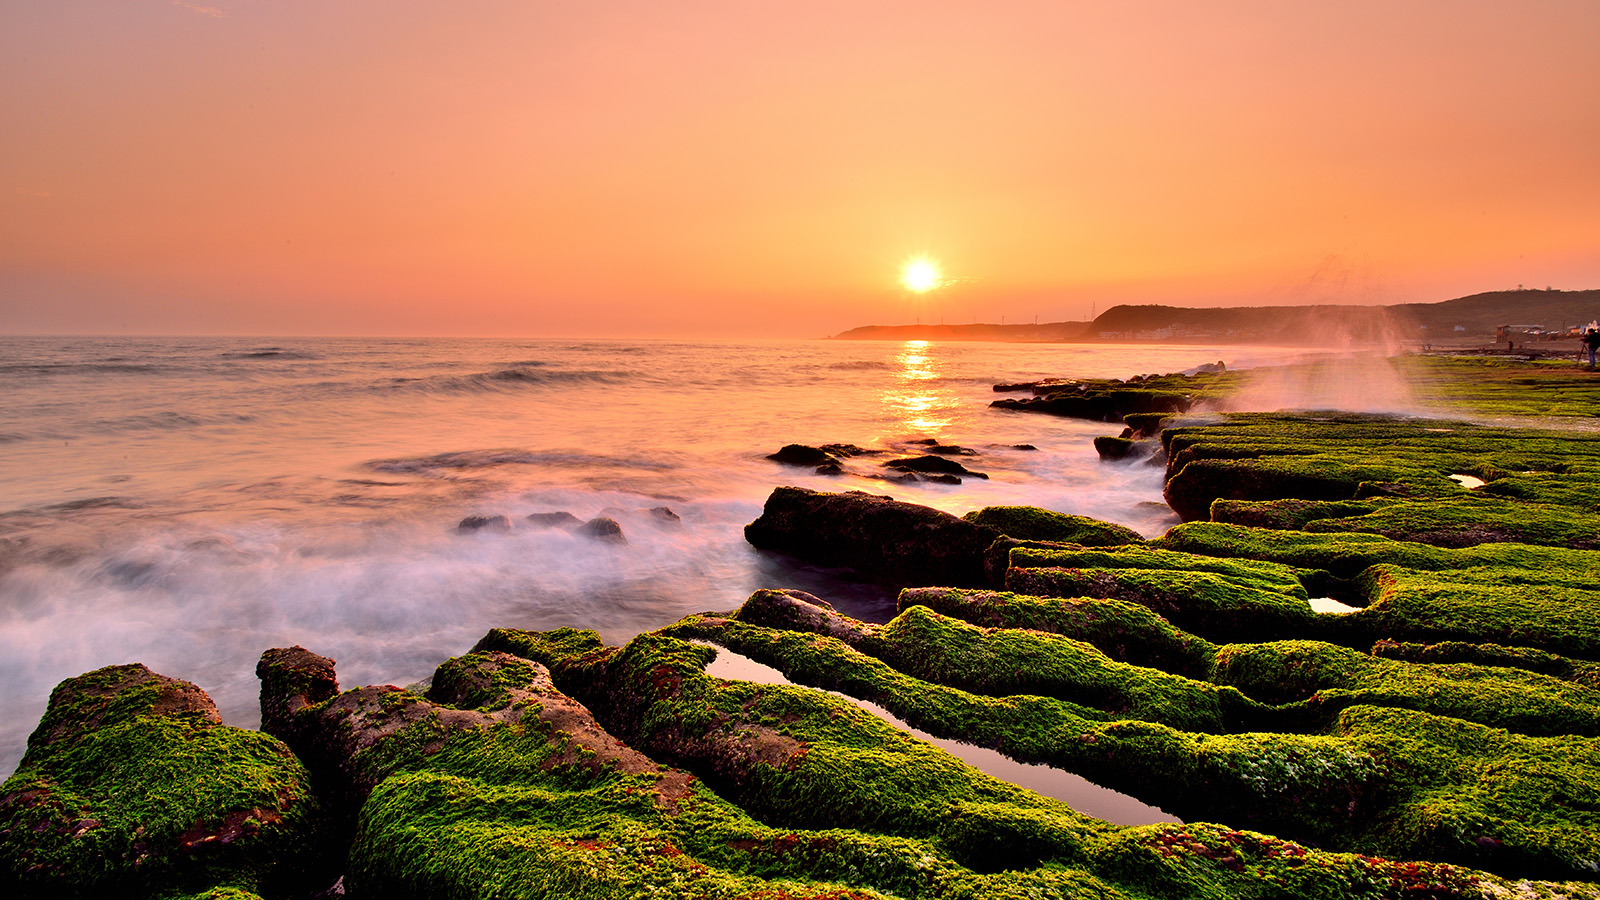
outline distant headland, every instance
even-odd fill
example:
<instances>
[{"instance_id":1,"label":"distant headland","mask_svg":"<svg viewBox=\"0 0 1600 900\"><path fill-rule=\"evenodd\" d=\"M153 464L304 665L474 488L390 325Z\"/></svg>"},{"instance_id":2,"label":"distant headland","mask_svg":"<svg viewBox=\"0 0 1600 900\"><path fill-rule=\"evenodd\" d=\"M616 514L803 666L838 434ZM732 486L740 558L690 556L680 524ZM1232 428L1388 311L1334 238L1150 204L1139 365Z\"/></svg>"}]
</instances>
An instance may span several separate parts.
<instances>
[{"instance_id":1,"label":"distant headland","mask_svg":"<svg viewBox=\"0 0 1600 900\"><path fill-rule=\"evenodd\" d=\"M836 340L918 340L1030 342L1098 342L1255 343L1286 345L1308 345L1397 343L1458 347L1513 340L1517 343L1574 340L1582 327L1600 316L1600 289L1570 291L1520 289L1481 293L1441 302L1370 306L1327 305L1195 308L1154 305L1121 305L1110 308L1091 321L1014 324L871 325L853 328L830 337Z\"/></svg>"}]
</instances>

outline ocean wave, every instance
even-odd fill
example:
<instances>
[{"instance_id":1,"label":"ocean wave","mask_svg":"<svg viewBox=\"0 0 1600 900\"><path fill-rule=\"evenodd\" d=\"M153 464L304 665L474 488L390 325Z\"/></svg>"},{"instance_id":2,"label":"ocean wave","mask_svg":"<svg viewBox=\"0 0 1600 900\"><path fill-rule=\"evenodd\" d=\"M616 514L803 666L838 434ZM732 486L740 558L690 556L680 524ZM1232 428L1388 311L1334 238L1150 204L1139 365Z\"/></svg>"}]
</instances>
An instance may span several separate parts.
<instances>
[{"instance_id":1,"label":"ocean wave","mask_svg":"<svg viewBox=\"0 0 1600 900\"><path fill-rule=\"evenodd\" d=\"M0 512L0 518L28 517L66 513L98 509L118 509L131 510L143 508L143 504L129 497L112 495L79 499L52 504L11 510Z\"/></svg>"},{"instance_id":2,"label":"ocean wave","mask_svg":"<svg viewBox=\"0 0 1600 900\"><path fill-rule=\"evenodd\" d=\"M194 414L171 411L133 415L114 419L100 419L91 423L90 429L99 433L148 430L164 431L185 428L203 427L213 425L229 425L247 423L255 421L253 416L242 414Z\"/></svg>"},{"instance_id":3,"label":"ocean wave","mask_svg":"<svg viewBox=\"0 0 1600 900\"><path fill-rule=\"evenodd\" d=\"M517 449L487 449L449 452L430 456L373 460L366 463L365 467L374 471L398 474L436 474L447 471L481 469L512 465L544 466L564 468L622 468L652 470L667 470L675 467L671 464L655 460L627 459L577 452L539 452Z\"/></svg>"},{"instance_id":4,"label":"ocean wave","mask_svg":"<svg viewBox=\"0 0 1600 900\"><path fill-rule=\"evenodd\" d=\"M28 375L43 375L48 376L86 374L139 374L166 373L174 371L169 367L146 363L98 361L94 362L54 363L20 363L0 364L0 376L9 375L23 376Z\"/></svg>"},{"instance_id":5,"label":"ocean wave","mask_svg":"<svg viewBox=\"0 0 1600 900\"><path fill-rule=\"evenodd\" d=\"M885 361L865 360L859 361L845 361L832 363L822 367L827 370L838 371L877 371L890 370L898 368L895 364Z\"/></svg>"},{"instance_id":6,"label":"ocean wave","mask_svg":"<svg viewBox=\"0 0 1600 900\"><path fill-rule=\"evenodd\" d=\"M311 355L300 352L277 347L263 347L246 350L230 351L219 354L219 358L235 360L266 359L285 359L300 360L316 358Z\"/></svg>"},{"instance_id":7,"label":"ocean wave","mask_svg":"<svg viewBox=\"0 0 1600 900\"><path fill-rule=\"evenodd\" d=\"M631 378L633 373L611 370L554 370L543 368L543 364L533 365L517 365L492 371L462 375L432 376L417 378L395 378L376 384L375 389L458 394L462 393L501 392L529 387L620 384Z\"/></svg>"}]
</instances>

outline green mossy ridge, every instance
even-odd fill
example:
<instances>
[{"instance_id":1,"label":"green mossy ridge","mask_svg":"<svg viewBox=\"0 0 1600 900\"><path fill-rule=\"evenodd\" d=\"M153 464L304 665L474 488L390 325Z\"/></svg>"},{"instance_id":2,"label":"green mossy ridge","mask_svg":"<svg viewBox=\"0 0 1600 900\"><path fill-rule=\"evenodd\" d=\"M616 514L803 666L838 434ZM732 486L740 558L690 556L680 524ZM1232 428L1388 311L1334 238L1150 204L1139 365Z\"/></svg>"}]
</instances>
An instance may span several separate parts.
<instances>
[{"instance_id":1,"label":"green mossy ridge","mask_svg":"<svg viewBox=\"0 0 1600 900\"><path fill-rule=\"evenodd\" d=\"M1567 362L1528 362L1502 358L1422 356L1402 356L1391 360L1417 396L1428 397L1436 405L1463 409L1494 416L1592 418L1600 414L1600 380Z\"/></svg>"},{"instance_id":2,"label":"green mossy ridge","mask_svg":"<svg viewBox=\"0 0 1600 900\"><path fill-rule=\"evenodd\" d=\"M559 656L582 667L639 664L644 684L709 701L705 708L686 711L682 697L638 718L643 726L671 730L675 747L694 740L693 725L714 734L743 722L778 731L823 731L847 741L794 742L803 748L797 764L757 765L758 781L787 780L790 808L813 818L867 820L880 834L836 827L817 831L762 825L700 783L669 804L659 803L650 777L564 761L564 738L530 720L453 734L435 753L402 765L376 787L363 810L349 875L353 890L384 896L874 898L882 891L900 897L1118 897L1117 890L1083 871L1039 865L1044 858L1077 857L1083 834L1107 827L1056 803L973 771L947 755L901 734L837 698L797 688L778 691L705 677L701 669L714 650L676 640L642 638L622 650L596 651L590 635L567 631L547 636L495 631L483 643L511 644ZM998 840L1025 871L992 872L988 852ZM836 772L850 772L848 802L838 801ZM901 820L906 809L923 810L909 826Z\"/></svg>"},{"instance_id":3,"label":"green mossy ridge","mask_svg":"<svg viewBox=\"0 0 1600 900\"><path fill-rule=\"evenodd\" d=\"M1473 496L1443 501L1339 501L1319 503L1304 501L1215 501L1210 508L1212 521L1261 527L1299 529L1319 533L1360 532L1447 547L1463 547L1489 542L1513 542L1590 549L1600 546L1600 514L1555 504L1521 502L1486 496ZM1600 482L1589 488L1600 492Z\"/></svg>"},{"instance_id":4,"label":"green mossy ridge","mask_svg":"<svg viewBox=\"0 0 1600 900\"><path fill-rule=\"evenodd\" d=\"M1447 548L1359 533L1319 534L1248 528L1211 523L1188 523L1174 527L1151 543L1163 549L1215 558L1225 554L1229 561L1261 560L1304 569L1322 569L1341 577L1353 577L1372 565L1386 564L1424 571L1444 571L1478 567L1496 568L1503 571L1522 570L1529 580L1536 576L1550 583L1575 586L1600 584L1600 551L1580 550L1511 543L1491 543L1462 548Z\"/></svg>"},{"instance_id":5,"label":"green mossy ridge","mask_svg":"<svg viewBox=\"0 0 1600 900\"><path fill-rule=\"evenodd\" d=\"M1356 581L1372 599L1368 607L1337 622L1342 631L1364 638L1397 637L1428 642L1449 640L1531 647L1591 660L1600 659L1600 592L1551 583L1542 583L1537 572L1478 567L1446 572L1422 572L1382 564L1365 570Z\"/></svg>"},{"instance_id":6,"label":"green mossy ridge","mask_svg":"<svg viewBox=\"0 0 1600 900\"><path fill-rule=\"evenodd\" d=\"M1430 642L1445 640L1530 647L1590 661L1600 657L1600 552L1512 543L1494 543L1451 549L1357 533L1321 534L1248 528L1214 523L1190 523L1173 528L1155 543L1162 547L1232 560L1255 559L1324 570L1354 579L1347 588L1367 598L1367 608L1346 616L1317 616L1316 630L1280 633L1279 638L1318 637L1361 648L1381 639Z\"/></svg>"},{"instance_id":7,"label":"green mossy ridge","mask_svg":"<svg viewBox=\"0 0 1600 900\"><path fill-rule=\"evenodd\" d=\"M1593 546L1600 526L1595 490L1600 484L1600 442L1588 434L1519 428L1495 428L1451 421L1407 420L1350 414L1231 414L1217 423L1168 425L1161 437L1169 455L1166 498L1185 520L1213 520L1260 526L1362 531L1450 546L1507 540L1575 547ZM1469 492L1448 478L1460 473L1488 482L1482 488ZM1385 502L1394 498L1411 499L1410 503ZM1279 510L1261 503L1282 503Z\"/></svg>"},{"instance_id":8,"label":"green mossy ridge","mask_svg":"<svg viewBox=\"0 0 1600 900\"><path fill-rule=\"evenodd\" d=\"M1178 627L1211 641L1258 640L1312 633L1317 614L1312 611L1302 579L1321 578L1318 573L1303 573L1279 564L1211 558L1147 547L1131 547L1103 550L1019 548L1012 548L1004 585L1013 592L1040 597L1089 597L1112 598L1144 605Z\"/></svg>"},{"instance_id":9,"label":"green mossy ridge","mask_svg":"<svg viewBox=\"0 0 1600 900\"><path fill-rule=\"evenodd\" d=\"M214 708L163 715L140 714L161 707L152 699L173 696L174 684L203 696L193 685L155 676L112 698L101 693L143 666L116 666L94 672L58 685L37 736L67 720L92 721L92 726L57 738L44 753L36 742L26 762L0 788L0 866L12 873L23 897L160 897L226 887L238 894L303 890L320 821L305 769L280 741L259 732L214 724Z\"/></svg>"},{"instance_id":10,"label":"green mossy ridge","mask_svg":"<svg viewBox=\"0 0 1600 900\"><path fill-rule=\"evenodd\" d=\"M1017 539L1071 543L1087 546L1113 546L1143 542L1142 536L1129 528L1083 516L1061 513L1030 506L992 506L966 513L964 519L993 529L1001 534Z\"/></svg>"},{"instance_id":11,"label":"green mossy ridge","mask_svg":"<svg viewBox=\"0 0 1600 900\"><path fill-rule=\"evenodd\" d=\"M1577 660L1533 648L1453 641L1444 641L1427 644L1416 642L1378 641L1372 647L1372 655L1406 661L1436 663L1460 663L1522 669L1559 678L1600 689L1600 663Z\"/></svg>"},{"instance_id":12,"label":"green mossy ridge","mask_svg":"<svg viewBox=\"0 0 1600 900\"><path fill-rule=\"evenodd\" d=\"M497 630L478 645L526 656L550 667L558 685L588 706L611 732L650 756L684 766L764 821L800 828L839 825L907 836L938 836L953 804L1010 803L1057 811L1087 828L1104 827L1059 804L977 772L942 751L909 737L844 700L804 688L721 681L702 672L716 650L661 633L640 635L604 660L562 655L534 634ZM684 748L706 732L745 724L764 726L804 747L781 766L757 765L736 783L686 758ZM879 678L906 678L874 659ZM841 642L818 638L866 660ZM1067 859L1077 852L1064 846L1057 851ZM848 780L831 773L853 772Z\"/></svg>"},{"instance_id":13,"label":"green mossy ridge","mask_svg":"<svg viewBox=\"0 0 1600 900\"><path fill-rule=\"evenodd\" d=\"M1027 629L1058 634L1087 642L1111 658L1137 666L1154 668L1193 678L1204 678L1210 672L1215 645L1179 628L1143 605L1117 599L1077 598L1043 598L1014 593L951 588L908 588L901 591L898 602L900 612L921 604L940 613L988 628Z\"/></svg>"},{"instance_id":14,"label":"green mossy ridge","mask_svg":"<svg viewBox=\"0 0 1600 900\"><path fill-rule=\"evenodd\" d=\"M1202 683L1236 687L1253 703L1182 689L1171 692L1172 702L1199 703L1185 716L1152 704L1125 704L1122 717L1147 719L1194 731L1278 730L1303 731L1327 727L1340 710L1353 705L1394 706L1458 718L1531 735L1600 734L1600 667L1529 649L1460 644L1449 658L1424 659L1421 645L1413 645L1409 655L1384 658L1316 640L1214 645L1179 629L1140 606L1113 601L1057 601L988 592L909 588L900 599L904 609L925 597L959 617L963 612L988 626L1035 628L1042 609L1073 628L1085 618L1085 606L1092 617L1085 640L1116 660L1130 638L1143 638L1182 650L1144 664ZM1070 643L1056 644L1034 633L993 631L983 635L982 643L1001 647L1016 642L1046 661L1034 665L1036 684L1018 678L1014 693L1041 693L1116 711L1105 699L1158 689L1155 685L1126 686L1147 680L1148 669L1108 667ZM862 642L856 646L910 674L986 694L999 693L990 682L1006 683L1007 659L972 656L973 638L961 649L928 641L882 651L895 638L887 627L878 642ZM1107 631L1109 612L1140 623L1138 631ZM1088 673L1116 677L1114 686L1094 681ZM1114 609L1096 609L1093 604L1117 603Z\"/></svg>"},{"instance_id":15,"label":"green mossy ridge","mask_svg":"<svg viewBox=\"0 0 1600 900\"><path fill-rule=\"evenodd\" d=\"M1517 669L1458 663L1415 663L1382 658L1322 642L1284 641L1260 644L1233 644L1217 648L1214 683L1234 686L1258 702L1282 704L1315 699L1315 706L1331 711L1357 705L1407 708L1502 728L1523 734L1542 736L1570 734L1600 736L1600 691L1551 676Z\"/></svg>"},{"instance_id":16,"label":"green mossy ridge","mask_svg":"<svg viewBox=\"0 0 1600 900\"><path fill-rule=\"evenodd\" d=\"M1389 501L1378 500L1356 501L1317 501L1292 499L1256 501L1217 499L1210 505L1211 521L1253 527L1293 530L1303 529L1307 523L1321 519L1361 516L1372 512Z\"/></svg>"},{"instance_id":17,"label":"green mossy ridge","mask_svg":"<svg viewBox=\"0 0 1600 900\"><path fill-rule=\"evenodd\" d=\"M885 761L861 753L840 757L827 767L801 764L788 777L812 783L806 797L845 817L862 816L852 805L836 805L842 794L856 800L860 781L899 787L877 797L905 810L903 796L938 787L944 800L955 799L921 867L955 856L971 864L981 860L1015 865L1038 866L980 876L944 862L943 874L919 890L901 888L895 896L960 897L1086 896L1173 897L1481 897L1488 891L1510 891L1517 886L1496 877L1431 863L1406 863L1312 850L1275 838L1208 825L1114 828L1059 810L1062 806L1024 792L1009 798L973 799L962 790L983 780L974 773L928 782L921 768L884 770ZM823 694L831 715L813 721L792 688L712 681L725 687L703 686L685 664L701 664L707 653L647 634L606 658L606 671L619 662L675 695L672 708L694 700L730 715L763 716L786 730L821 725L839 745L878 746L876 721ZM1311 787L1328 773L1323 763L1373 770L1342 738L1307 739L1296 749L1248 735L1224 747L1210 737L1202 755L1213 770L1237 769L1238 791L1209 787L1224 798L1259 789L1276 779L1296 782L1310 803L1326 794ZM880 666L833 639L772 631L728 620L693 617L680 624L691 630L718 624L725 636L735 630L758 645L782 642L791 653L835 655L814 668L823 675L849 670L841 661ZM1094 736L1119 745L1086 754L1102 760L1182 735L1142 723L1110 723ZM545 656L552 647L539 634L496 630L483 643ZM1596 896L1588 885L1526 884L1530 896ZM580 682L595 678L593 655L567 674ZM790 833L786 841L803 847L814 836L831 832ZM1048 861L1064 844L1070 846L1071 861ZM1039 718L1025 715L1024 732L1037 735ZM1160 778L1172 769L1140 766L1143 775ZM901 846L915 847L923 839L901 835ZM622 714L624 718L645 723L651 714ZM762 817L772 823L776 811L763 807ZM1259 793L1246 806L1262 808ZM768 694L785 698L776 707ZM917 815L924 828L936 824ZM844 880L860 885L854 872Z\"/></svg>"},{"instance_id":18,"label":"green mossy ridge","mask_svg":"<svg viewBox=\"0 0 1600 900\"><path fill-rule=\"evenodd\" d=\"M1164 723L1180 730L1217 733L1241 730L1244 722L1259 723L1268 712L1235 689L1113 660L1089 643L1057 635L1016 629L988 630L944 616L925 607L913 605L856 647L914 678L987 696L1039 695L1102 711L1100 718L1123 718Z\"/></svg>"},{"instance_id":19,"label":"green mossy ridge","mask_svg":"<svg viewBox=\"0 0 1600 900\"><path fill-rule=\"evenodd\" d=\"M1563 506L1581 510L1600 511L1600 464L1585 464L1573 463L1562 473L1511 474L1487 483L1477 492L1511 499Z\"/></svg>"},{"instance_id":20,"label":"green mossy ridge","mask_svg":"<svg viewBox=\"0 0 1600 900\"><path fill-rule=\"evenodd\" d=\"M992 747L1014 758L1063 768L1187 818L1221 817L1284 834L1324 836L1343 832L1355 809L1365 813L1363 798L1377 787L1378 761L1348 744L1322 736L1284 734L1271 736L1189 734L1158 723L1110 719L1106 714L1064 701L1029 695L987 697L909 676L835 639L774 630L718 618L690 617L671 627L673 633L710 640L775 667L796 682L843 692L881 705L914 726L938 735ZM1304 782L1272 784L1249 771L1268 744L1294 759L1328 761L1329 767L1306 767ZM1289 815L1290 797L1298 807Z\"/></svg>"},{"instance_id":21,"label":"green mossy ridge","mask_svg":"<svg viewBox=\"0 0 1600 900\"><path fill-rule=\"evenodd\" d=\"M1466 864L1520 874L1561 872L1570 877L1592 877L1600 835L1589 822L1600 796L1600 742L1584 737L1530 737L1412 710L1358 706L1342 711L1332 735L1257 734L1195 735L1146 722L1088 722L1064 704L1035 697L986 698L905 677L834 639L774 631L726 619L691 617L672 629L716 642L778 668L797 681L847 692L881 704L920 729L995 747L1018 759L1048 762L1181 814L1211 817L1364 852ZM1454 795L1471 799L1446 809L1440 804ZM1549 827L1527 827L1528 820L1549 823Z\"/></svg>"}]
</instances>

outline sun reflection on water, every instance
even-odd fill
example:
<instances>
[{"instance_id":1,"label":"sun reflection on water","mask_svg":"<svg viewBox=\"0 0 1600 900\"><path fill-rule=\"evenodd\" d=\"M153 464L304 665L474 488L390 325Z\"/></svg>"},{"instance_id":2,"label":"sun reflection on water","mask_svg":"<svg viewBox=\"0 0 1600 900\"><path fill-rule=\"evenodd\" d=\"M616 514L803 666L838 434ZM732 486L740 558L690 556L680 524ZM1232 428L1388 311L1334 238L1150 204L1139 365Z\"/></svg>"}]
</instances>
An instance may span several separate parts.
<instances>
[{"instance_id":1,"label":"sun reflection on water","mask_svg":"<svg viewBox=\"0 0 1600 900\"><path fill-rule=\"evenodd\" d=\"M912 340L906 342L892 360L899 366L898 383L885 390L882 397L887 412L905 430L934 438L951 423L948 412L955 398L947 391L936 390L926 383L938 379L941 374L928 341Z\"/></svg>"}]
</instances>

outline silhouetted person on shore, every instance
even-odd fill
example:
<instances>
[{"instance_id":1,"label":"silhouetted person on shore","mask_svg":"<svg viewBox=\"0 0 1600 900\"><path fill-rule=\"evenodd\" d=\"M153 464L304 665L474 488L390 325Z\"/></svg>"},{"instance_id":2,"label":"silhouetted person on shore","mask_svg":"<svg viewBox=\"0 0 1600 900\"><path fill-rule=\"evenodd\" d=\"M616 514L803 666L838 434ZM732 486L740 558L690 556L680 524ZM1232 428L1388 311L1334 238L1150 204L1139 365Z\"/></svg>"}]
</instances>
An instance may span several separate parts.
<instances>
[{"instance_id":1,"label":"silhouetted person on shore","mask_svg":"<svg viewBox=\"0 0 1600 900\"><path fill-rule=\"evenodd\" d=\"M1600 350L1600 330L1590 329L1585 332L1582 340L1583 346L1587 349L1589 369L1594 369L1596 365L1596 358L1597 350Z\"/></svg>"}]
</instances>

